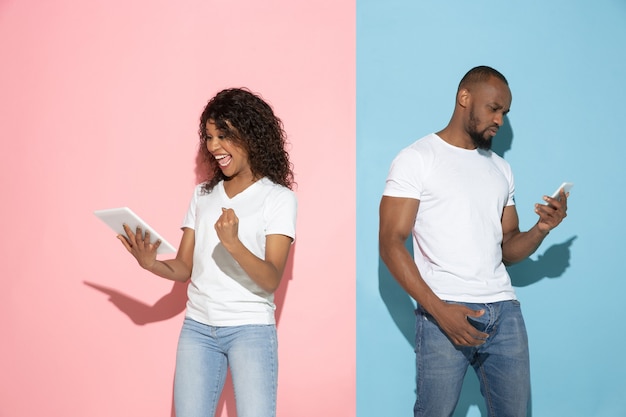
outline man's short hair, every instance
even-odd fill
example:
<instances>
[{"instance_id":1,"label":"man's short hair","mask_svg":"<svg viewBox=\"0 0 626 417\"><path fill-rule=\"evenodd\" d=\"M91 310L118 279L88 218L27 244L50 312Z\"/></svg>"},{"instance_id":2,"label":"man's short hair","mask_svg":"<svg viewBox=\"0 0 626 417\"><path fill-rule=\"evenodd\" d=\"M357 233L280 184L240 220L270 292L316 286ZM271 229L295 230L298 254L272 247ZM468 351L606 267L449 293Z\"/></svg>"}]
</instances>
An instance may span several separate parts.
<instances>
[{"instance_id":1,"label":"man's short hair","mask_svg":"<svg viewBox=\"0 0 626 417\"><path fill-rule=\"evenodd\" d=\"M458 90L461 90L463 88L468 88L472 84L486 82L489 78L494 77L499 79L508 85L508 82L502 73L490 67L486 66L477 66L468 71L465 75L461 80L459 84Z\"/></svg>"}]
</instances>

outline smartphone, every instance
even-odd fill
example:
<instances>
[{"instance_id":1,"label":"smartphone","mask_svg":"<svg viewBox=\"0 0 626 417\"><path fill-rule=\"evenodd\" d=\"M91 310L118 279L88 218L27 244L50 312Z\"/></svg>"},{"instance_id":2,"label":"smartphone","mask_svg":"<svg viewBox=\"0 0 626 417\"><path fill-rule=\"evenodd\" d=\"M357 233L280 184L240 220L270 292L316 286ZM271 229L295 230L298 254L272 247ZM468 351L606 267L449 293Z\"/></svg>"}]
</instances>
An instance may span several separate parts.
<instances>
[{"instance_id":1,"label":"smartphone","mask_svg":"<svg viewBox=\"0 0 626 417\"><path fill-rule=\"evenodd\" d=\"M558 199L559 199L560 194L560 190L563 189L566 194L570 191L574 184L571 182L563 182L554 192L551 196L551 198Z\"/></svg>"}]
</instances>

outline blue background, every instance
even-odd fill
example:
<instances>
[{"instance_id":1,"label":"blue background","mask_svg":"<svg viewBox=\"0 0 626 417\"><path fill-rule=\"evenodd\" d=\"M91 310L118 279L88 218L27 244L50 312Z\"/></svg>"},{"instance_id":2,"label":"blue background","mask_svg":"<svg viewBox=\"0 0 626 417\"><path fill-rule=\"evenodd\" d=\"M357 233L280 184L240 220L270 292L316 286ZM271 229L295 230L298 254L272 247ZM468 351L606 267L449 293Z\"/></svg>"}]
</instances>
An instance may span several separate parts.
<instances>
[{"instance_id":1,"label":"blue background","mask_svg":"<svg viewBox=\"0 0 626 417\"><path fill-rule=\"evenodd\" d=\"M415 396L413 338L413 303L389 275L378 256L378 206L390 163L399 150L426 134L443 129L452 114L457 84L466 71L477 65L490 65L507 76L513 95L512 109L494 143L494 149L512 165L516 180L516 202L522 230L530 228L537 221L532 206L565 181L574 181L566 220L547 237L534 256L509 269L524 312L531 342L532 416L626 416L626 379L624 297L626 282L623 271L625 223L622 211L625 201L624 122L626 91L626 2L622 0L493 2L477 1L357 0L357 413L359 417L410 416ZM470 368L456 416L487 416L476 378Z\"/></svg>"}]
</instances>

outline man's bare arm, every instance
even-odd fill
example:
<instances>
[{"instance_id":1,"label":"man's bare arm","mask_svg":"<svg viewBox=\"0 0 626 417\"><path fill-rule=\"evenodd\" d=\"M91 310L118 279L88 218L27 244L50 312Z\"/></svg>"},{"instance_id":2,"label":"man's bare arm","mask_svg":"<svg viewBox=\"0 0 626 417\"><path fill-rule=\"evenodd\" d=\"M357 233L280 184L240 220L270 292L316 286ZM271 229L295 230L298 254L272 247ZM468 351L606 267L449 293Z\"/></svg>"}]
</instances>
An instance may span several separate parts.
<instances>
[{"instance_id":1,"label":"man's bare arm","mask_svg":"<svg viewBox=\"0 0 626 417\"><path fill-rule=\"evenodd\" d=\"M539 216L538 222L530 229L526 232L520 232L519 227L519 221L515 206L507 206L503 211L502 219L503 239L502 247L503 261L507 265L521 261L534 253L551 230L558 226L567 215L567 198L569 194L566 194L561 190L560 200L545 196L544 199L547 204L535 204L535 211Z\"/></svg>"},{"instance_id":2,"label":"man's bare arm","mask_svg":"<svg viewBox=\"0 0 626 417\"><path fill-rule=\"evenodd\" d=\"M428 311L434 308L434 304L438 304L442 301L437 297L423 280L415 263L412 256L406 248L405 243L411 233L416 217L419 206L419 200L414 199L390 197L384 196L381 201L380 210L379 245L381 258L393 276L405 290L410 295Z\"/></svg>"},{"instance_id":3,"label":"man's bare arm","mask_svg":"<svg viewBox=\"0 0 626 417\"><path fill-rule=\"evenodd\" d=\"M455 345L474 346L482 344L488 335L477 330L466 320L468 316L478 317L484 313L483 311L475 311L457 304L447 304L438 298L423 279L411 255L406 248L405 243L413 228L419 207L419 200L384 196L381 201L380 210L379 245L381 258L400 285L427 311L433 316L439 325Z\"/></svg>"}]
</instances>

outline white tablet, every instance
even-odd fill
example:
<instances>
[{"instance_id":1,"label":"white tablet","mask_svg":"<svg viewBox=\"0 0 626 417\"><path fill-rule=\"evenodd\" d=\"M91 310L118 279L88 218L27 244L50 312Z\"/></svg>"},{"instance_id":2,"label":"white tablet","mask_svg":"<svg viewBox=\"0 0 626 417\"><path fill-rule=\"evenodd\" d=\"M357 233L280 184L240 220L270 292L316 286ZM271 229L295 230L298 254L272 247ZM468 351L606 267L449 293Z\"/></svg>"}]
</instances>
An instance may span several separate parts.
<instances>
[{"instance_id":1,"label":"white tablet","mask_svg":"<svg viewBox=\"0 0 626 417\"><path fill-rule=\"evenodd\" d=\"M131 229L134 232L139 225L145 233L146 230L150 232L151 238L151 243L161 239L161 243L157 250L158 254L174 253L177 252L176 248L168 242L158 233L128 207L123 207L119 208L97 210L93 213L118 234L126 236L123 226L123 224L127 224Z\"/></svg>"}]
</instances>

